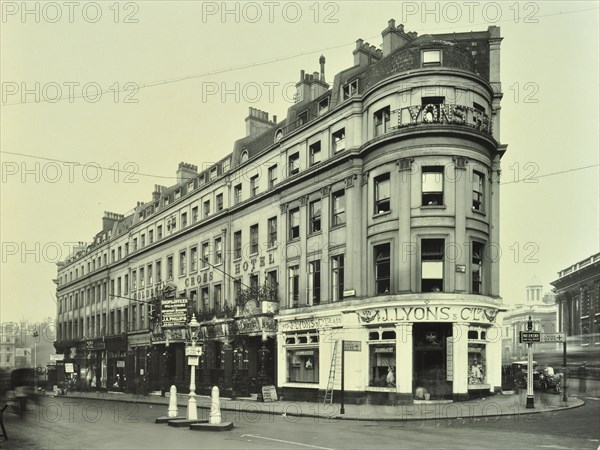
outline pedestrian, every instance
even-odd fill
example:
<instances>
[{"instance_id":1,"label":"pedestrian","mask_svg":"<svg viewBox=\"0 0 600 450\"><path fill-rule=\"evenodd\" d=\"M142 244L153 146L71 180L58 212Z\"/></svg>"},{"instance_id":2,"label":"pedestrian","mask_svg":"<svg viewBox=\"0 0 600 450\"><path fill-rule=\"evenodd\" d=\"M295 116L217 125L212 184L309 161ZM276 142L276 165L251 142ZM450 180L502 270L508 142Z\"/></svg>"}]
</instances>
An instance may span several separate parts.
<instances>
[{"instance_id":1,"label":"pedestrian","mask_svg":"<svg viewBox=\"0 0 600 450\"><path fill-rule=\"evenodd\" d=\"M583 394L586 393L587 387L587 361L584 361L582 365L580 366L578 370L579 386L579 393Z\"/></svg>"}]
</instances>

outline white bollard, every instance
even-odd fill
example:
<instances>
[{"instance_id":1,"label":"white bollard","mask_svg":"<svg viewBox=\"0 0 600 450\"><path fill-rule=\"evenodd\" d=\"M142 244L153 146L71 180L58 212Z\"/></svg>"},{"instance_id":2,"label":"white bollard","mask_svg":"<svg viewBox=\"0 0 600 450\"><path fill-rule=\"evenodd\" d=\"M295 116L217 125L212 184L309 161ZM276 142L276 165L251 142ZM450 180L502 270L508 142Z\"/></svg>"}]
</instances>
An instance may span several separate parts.
<instances>
[{"instance_id":1,"label":"white bollard","mask_svg":"<svg viewBox=\"0 0 600 450\"><path fill-rule=\"evenodd\" d=\"M177 417L178 412L177 401L177 389L175 385L172 385L170 389L170 396L168 412L168 417L172 418Z\"/></svg>"},{"instance_id":2,"label":"white bollard","mask_svg":"<svg viewBox=\"0 0 600 450\"><path fill-rule=\"evenodd\" d=\"M209 424L221 424L221 416L219 398L219 389L217 386L213 386L211 393L211 411L209 417Z\"/></svg>"}]
</instances>

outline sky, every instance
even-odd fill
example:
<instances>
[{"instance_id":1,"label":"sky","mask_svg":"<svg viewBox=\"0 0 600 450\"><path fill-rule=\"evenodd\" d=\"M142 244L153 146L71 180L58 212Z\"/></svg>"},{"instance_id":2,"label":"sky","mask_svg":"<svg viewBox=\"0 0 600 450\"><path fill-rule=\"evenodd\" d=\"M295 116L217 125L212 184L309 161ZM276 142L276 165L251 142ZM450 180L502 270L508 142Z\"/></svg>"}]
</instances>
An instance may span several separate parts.
<instances>
[{"instance_id":1,"label":"sky","mask_svg":"<svg viewBox=\"0 0 600 450\"><path fill-rule=\"evenodd\" d=\"M203 167L232 152L234 141L244 136L248 107L255 107L284 118L302 69L310 73L319 70L318 57L326 56L326 79L351 66L356 39L361 38L379 48L382 31L391 17L417 34L482 31L493 25L501 27L501 77L503 92L500 141L509 147L502 161L500 240L501 258L501 294L507 304L524 301L525 287L535 276L549 291L557 272L599 251L599 4L595 2L250 2L140 1L136 2L99 2L58 2L3 2L0 40L1 128L0 240L2 244L0 283L0 321L39 321L56 314L56 263L67 257L75 241L89 241L100 230L103 211L126 213L139 201L149 200L155 184L174 185L176 168L181 160Z\"/></svg>"}]
</instances>

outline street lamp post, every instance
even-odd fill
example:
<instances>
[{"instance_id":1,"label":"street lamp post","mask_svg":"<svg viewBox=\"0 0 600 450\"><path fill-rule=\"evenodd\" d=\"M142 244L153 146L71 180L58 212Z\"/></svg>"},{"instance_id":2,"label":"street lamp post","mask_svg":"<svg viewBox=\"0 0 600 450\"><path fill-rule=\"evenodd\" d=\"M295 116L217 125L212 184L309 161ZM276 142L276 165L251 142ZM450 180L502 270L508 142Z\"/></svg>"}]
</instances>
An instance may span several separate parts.
<instances>
[{"instance_id":1,"label":"street lamp post","mask_svg":"<svg viewBox=\"0 0 600 450\"><path fill-rule=\"evenodd\" d=\"M186 354L188 357L188 363L190 366L190 390L188 399L187 420L192 421L197 421L198 419L197 415L196 388L195 380L196 376L196 366L199 362L199 358L202 352L202 348L196 346L198 329L199 329L200 325L197 321L195 315L193 315L188 325L190 330L191 344L186 350Z\"/></svg>"},{"instance_id":2,"label":"street lamp post","mask_svg":"<svg viewBox=\"0 0 600 450\"><path fill-rule=\"evenodd\" d=\"M526 409L533 409L534 407L533 379L533 360L532 343L528 341L528 347L527 382L527 386ZM527 322L527 327L528 331L533 331L533 324L531 316L529 316L529 320Z\"/></svg>"},{"instance_id":3,"label":"street lamp post","mask_svg":"<svg viewBox=\"0 0 600 450\"><path fill-rule=\"evenodd\" d=\"M39 336L39 334L37 330L33 331L32 335L34 339L34 389L36 393L37 391L37 339Z\"/></svg>"}]
</instances>

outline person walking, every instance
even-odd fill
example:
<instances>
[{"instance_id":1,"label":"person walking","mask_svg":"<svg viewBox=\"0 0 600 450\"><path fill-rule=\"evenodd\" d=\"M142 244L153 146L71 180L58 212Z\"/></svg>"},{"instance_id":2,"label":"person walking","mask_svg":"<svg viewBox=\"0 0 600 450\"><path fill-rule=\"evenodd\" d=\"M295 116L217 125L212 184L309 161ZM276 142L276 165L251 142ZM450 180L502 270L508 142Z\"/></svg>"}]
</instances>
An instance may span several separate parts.
<instances>
[{"instance_id":1,"label":"person walking","mask_svg":"<svg viewBox=\"0 0 600 450\"><path fill-rule=\"evenodd\" d=\"M579 393L581 394L585 394L587 389L587 361L583 361L585 362L580 366L578 370L579 386Z\"/></svg>"}]
</instances>

